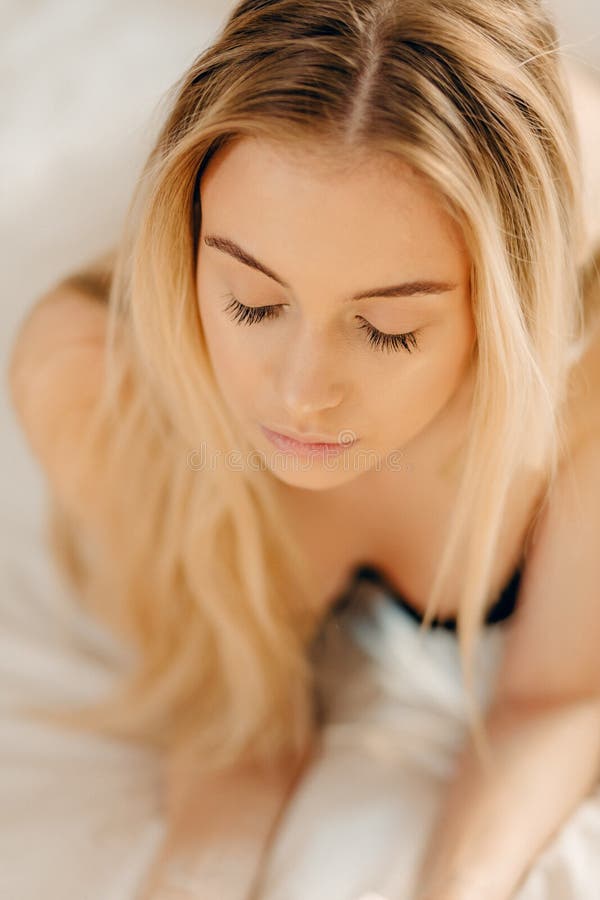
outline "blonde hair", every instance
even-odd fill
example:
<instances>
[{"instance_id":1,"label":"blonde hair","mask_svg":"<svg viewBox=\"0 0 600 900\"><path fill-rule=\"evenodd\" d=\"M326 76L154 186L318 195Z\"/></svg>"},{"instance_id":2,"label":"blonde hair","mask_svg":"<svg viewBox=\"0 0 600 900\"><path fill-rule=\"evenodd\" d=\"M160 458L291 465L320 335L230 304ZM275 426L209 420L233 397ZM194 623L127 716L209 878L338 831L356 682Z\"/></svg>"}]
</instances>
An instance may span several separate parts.
<instances>
[{"instance_id":1,"label":"blonde hair","mask_svg":"<svg viewBox=\"0 0 600 900\"><path fill-rule=\"evenodd\" d=\"M86 556L77 542L74 525L55 499L52 511L53 548L85 602L137 648L137 664L118 692L93 708L64 714L64 720L167 746L189 741L206 765L226 765L244 756L270 760L283 752L302 752L317 719L310 648L322 622L314 573L288 529L275 500L273 474L259 465L194 468L198 447L210 458L249 450L223 404L209 363L195 291L198 183L210 158L234 139L258 135L292 146L312 147L327 160L374 156L404 159L432 184L464 235L472 260L472 304L477 333L475 390L452 528L428 602L423 629L429 626L457 559L464 574L458 621L461 658L471 694L474 644L490 598L490 575L509 486L522 466L544 473L551 485L564 438L560 420L574 351L585 332L578 264L583 244L579 160L573 118L554 25L536 0L242 0L232 11L218 35L171 90L167 117L139 180L108 281L109 325L107 382L90 440L103 436L106 463L116 489L104 499L111 533ZM477 742L482 741L480 713L469 707Z\"/></svg>"}]
</instances>

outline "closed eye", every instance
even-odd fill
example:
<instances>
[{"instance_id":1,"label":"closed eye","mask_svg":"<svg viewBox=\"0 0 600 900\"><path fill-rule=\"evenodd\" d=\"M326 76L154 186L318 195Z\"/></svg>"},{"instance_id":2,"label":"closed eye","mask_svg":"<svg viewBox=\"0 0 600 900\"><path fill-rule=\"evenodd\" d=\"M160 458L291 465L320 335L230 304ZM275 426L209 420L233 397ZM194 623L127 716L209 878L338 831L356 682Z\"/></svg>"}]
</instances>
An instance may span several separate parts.
<instances>
[{"instance_id":1,"label":"closed eye","mask_svg":"<svg viewBox=\"0 0 600 900\"><path fill-rule=\"evenodd\" d=\"M405 350L410 353L414 349L418 349L417 337L420 333L420 330L399 334L388 334L381 332L365 320L358 316L360 323L359 327L366 331L369 342L376 350L393 351ZM237 324L252 325L270 319L278 318L284 304L258 307L249 307L243 304L234 295L226 294L229 301L225 310Z\"/></svg>"}]
</instances>

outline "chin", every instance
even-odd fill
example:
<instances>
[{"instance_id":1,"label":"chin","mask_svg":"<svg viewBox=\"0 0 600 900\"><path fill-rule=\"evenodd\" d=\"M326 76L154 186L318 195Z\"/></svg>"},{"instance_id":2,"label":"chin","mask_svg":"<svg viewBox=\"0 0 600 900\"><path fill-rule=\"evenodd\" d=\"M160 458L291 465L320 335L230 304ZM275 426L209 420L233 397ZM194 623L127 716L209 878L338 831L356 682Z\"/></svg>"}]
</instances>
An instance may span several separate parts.
<instances>
[{"instance_id":1,"label":"chin","mask_svg":"<svg viewBox=\"0 0 600 900\"><path fill-rule=\"evenodd\" d=\"M325 491L349 484L356 480L363 473L348 462L345 465L341 459L337 465L330 463L326 466L317 462L310 463L305 460L296 460L291 457L289 462L282 463L278 461L274 464L268 466L269 470L275 478L286 485L300 489L316 491Z\"/></svg>"}]
</instances>

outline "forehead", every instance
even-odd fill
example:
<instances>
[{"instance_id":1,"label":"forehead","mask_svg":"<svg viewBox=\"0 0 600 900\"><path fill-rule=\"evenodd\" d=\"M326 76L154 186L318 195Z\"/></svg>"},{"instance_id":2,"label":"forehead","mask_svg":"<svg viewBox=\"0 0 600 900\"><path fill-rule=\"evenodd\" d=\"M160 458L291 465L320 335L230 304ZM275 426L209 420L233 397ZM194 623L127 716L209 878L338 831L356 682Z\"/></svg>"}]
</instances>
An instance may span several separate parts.
<instances>
[{"instance_id":1,"label":"forehead","mask_svg":"<svg viewBox=\"0 0 600 900\"><path fill-rule=\"evenodd\" d=\"M458 262L464 259L465 249L460 229L448 212L443 199L425 179L404 161L391 155L343 155L331 147L326 150L303 144L285 144L260 138L244 137L226 146L211 159L203 174L200 189L203 222L209 230L217 229L235 239L251 241L255 249L294 246L305 254L308 248L318 260L318 248L326 246L329 258L334 247L339 247L340 259L393 259L399 255L422 263L441 255Z\"/></svg>"}]
</instances>

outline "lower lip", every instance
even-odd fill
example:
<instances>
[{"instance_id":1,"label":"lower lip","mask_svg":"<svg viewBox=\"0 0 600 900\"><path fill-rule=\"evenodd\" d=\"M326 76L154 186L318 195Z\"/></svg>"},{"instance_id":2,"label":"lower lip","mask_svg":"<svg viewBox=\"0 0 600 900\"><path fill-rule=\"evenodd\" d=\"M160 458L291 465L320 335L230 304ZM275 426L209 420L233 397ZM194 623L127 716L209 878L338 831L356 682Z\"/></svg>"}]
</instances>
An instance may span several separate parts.
<instances>
[{"instance_id":1,"label":"lower lip","mask_svg":"<svg viewBox=\"0 0 600 900\"><path fill-rule=\"evenodd\" d=\"M342 453L357 441L352 441L345 444L337 443L304 443L296 441L281 434L273 431L261 425L261 428L269 440L279 449L284 452L305 456L313 456L321 454L333 455Z\"/></svg>"}]
</instances>

